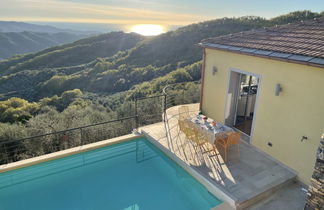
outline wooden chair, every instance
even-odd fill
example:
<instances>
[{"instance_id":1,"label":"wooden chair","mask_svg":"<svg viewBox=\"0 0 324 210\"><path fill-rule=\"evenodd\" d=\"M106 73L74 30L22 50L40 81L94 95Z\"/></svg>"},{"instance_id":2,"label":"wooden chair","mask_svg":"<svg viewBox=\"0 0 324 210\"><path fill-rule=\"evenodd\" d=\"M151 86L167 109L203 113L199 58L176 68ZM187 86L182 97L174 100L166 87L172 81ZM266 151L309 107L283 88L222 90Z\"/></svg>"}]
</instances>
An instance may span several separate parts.
<instances>
[{"instance_id":1,"label":"wooden chair","mask_svg":"<svg viewBox=\"0 0 324 210\"><path fill-rule=\"evenodd\" d=\"M199 130L197 127L192 126L192 127L194 134L194 139L192 141L197 145L195 146L200 146L198 147L205 145L203 144L207 143L207 136L205 135L200 131Z\"/></svg>"},{"instance_id":2,"label":"wooden chair","mask_svg":"<svg viewBox=\"0 0 324 210\"><path fill-rule=\"evenodd\" d=\"M190 117L189 111L189 107L187 106L181 106L178 108L179 116L179 120L183 120L186 119Z\"/></svg>"},{"instance_id":3,"label":"wooden chair","mask_svg":"<svg viewBox=\"0 0 324 210\"><path fill-rule=\"evenodd\" d=\"M187 123L183 120L178 120L178 123L179 131L184 132L185 130L185 123Z\"/></svg>"},{"instance_id":4,"label":"wooden chair","mask_svg":"<svg viewBox=\"0 0 324 210\"><path fill-rule=\"evenodd\" d=\"M240 153L239 146L241 134L237 132L227 132L223 135L217 138L215 144L220 146L224 148L225 158L225 162L227 162L227 158L228 148L232 145L237 145L237 153L239 157L240 155Z\"/></svg>"},{"instance_id":5,"label":"wooden chair","mask_svg":"<svg viewBox=\"0 0 324 210\"><path fill-rule=\"evenodd\" d=\"M186 123L185 130L186 130L185 132L187 139L191 142L195 152L198 158L200 153L202 155L203 154L205 150L204 147L205 143L207 142L202 134L199 130L199 128L198 128L193 125L189 123Z\"/></svg>"},{"instance_id":6,"label":"wooden chair","mask_svg":"<svg viewBox=\"0 0 324 210\"><path fill-rule=\"evenodd\" d=\"M194 140L195 138L195 133L193 129L190 125L190 124L184 121L179 120L180 124L178 125L181 127L179 127L186 136L186 138L190 140Z\"/></svg>"}]
</instances>

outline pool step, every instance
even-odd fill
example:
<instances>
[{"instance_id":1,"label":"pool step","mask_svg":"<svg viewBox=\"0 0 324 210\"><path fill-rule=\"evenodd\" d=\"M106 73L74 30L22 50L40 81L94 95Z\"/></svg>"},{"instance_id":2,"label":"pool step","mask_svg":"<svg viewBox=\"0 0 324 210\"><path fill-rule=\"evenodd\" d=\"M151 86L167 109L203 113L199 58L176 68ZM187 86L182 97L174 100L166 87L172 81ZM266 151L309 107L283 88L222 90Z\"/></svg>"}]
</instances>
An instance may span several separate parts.
<instances>
[{"instance_id":1,"label":"pool step","mask_svg":"<svg viewBox=\"0 0 324 210\"><path fill-rule=\"evenodd\" d=\"M158 156L158 154L146 143L141 141L137 141L139 142L136 142L136 160L138 163L149 160Z\"/></svg>"},{"instance_id":2,"label":"pool step","mask_svg":"<svg viewBox=\"0 0 324 210\"><path fill-rule=\"evenodd\" d=\"M130 153L131 153L135 152L136 148L136 143L134 142L130 142L132 143L117 145L118 146L113 145L109 147L104 148L95 152L92 152L84 154L84 164L89 164L100 161L110 159L121 157L122 157Z\"/></svg>"}]
</instances>

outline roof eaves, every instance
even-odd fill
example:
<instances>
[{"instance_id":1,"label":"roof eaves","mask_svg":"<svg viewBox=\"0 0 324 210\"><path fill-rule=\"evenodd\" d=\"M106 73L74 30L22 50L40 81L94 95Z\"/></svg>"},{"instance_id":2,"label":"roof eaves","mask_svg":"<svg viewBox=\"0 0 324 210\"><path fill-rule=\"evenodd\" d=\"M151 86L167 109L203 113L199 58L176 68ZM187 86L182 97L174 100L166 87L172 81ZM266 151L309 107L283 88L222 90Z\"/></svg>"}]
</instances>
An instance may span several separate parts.
<instances>
[{"instance_id":1,"label":"roof eaves","mask_svg":"<svg viewBox=\"0 0 324 210\"><path fill-rule=\"evenodd\" d=\"M263 50L258 50L254 52L254 53L261 55L269 55L275 52L272 51L264 50Z\"/></svg>"},{"instance_id":2,"label":"roof eaves","mask_svg":"<svg viewBox=\"0 0 324 210\"><path fill-rule=\"evenodd\" d=\"M312 59L314 58L314 57L299 55L292 55L287 58L290 59L294 60L307 62Z\"/></svg>"},{"instance_id":3,"label":"roof eaves","mask_svg":"<svg viewBox=\"0 0 324 210\"><path fill-rule=\"evenodd\" d=\"M257 49L250 48L246 48L244 47L239 50L240 52L253 53L257 51Z\"/></svg>"},{"instance_id":4,"label":"roof eaves","mask_svg":"<svg viewBox=\"0 0 324 210\"><path fill-rule=\"evenodd\" d=\"M314 58L308 61L308 62L321 65L324 65L324 59L322 58Z\"/></svg>"},{"instance_id":5,"label":"roof eaves","mask_svg":"<svg viewBox=\"0 0 324 210\"><path fill-rule=\"evenodd\" d=\"M278 52L274 52L270 55L273 57L283 58L287 58L293 54L285 53Z\"/></svg>"},{"instance_id":6,"label":"roof eaves","mask_svg":"<svg viewBox=\"0 0 324 210\"><path fill-rule=\"evenodd\" d=\"M252 55L253 56L259 56L269 58L291 62L302 64L315 66L324 67L324 60L323 58L319 58L308 56L299 55L286 53L271 51L254 49L252 48L238 47L234 46L226 45L211 43L199 43L198 45L202 47L211 48L234 52Z\"/></svg>"}]
</instances>

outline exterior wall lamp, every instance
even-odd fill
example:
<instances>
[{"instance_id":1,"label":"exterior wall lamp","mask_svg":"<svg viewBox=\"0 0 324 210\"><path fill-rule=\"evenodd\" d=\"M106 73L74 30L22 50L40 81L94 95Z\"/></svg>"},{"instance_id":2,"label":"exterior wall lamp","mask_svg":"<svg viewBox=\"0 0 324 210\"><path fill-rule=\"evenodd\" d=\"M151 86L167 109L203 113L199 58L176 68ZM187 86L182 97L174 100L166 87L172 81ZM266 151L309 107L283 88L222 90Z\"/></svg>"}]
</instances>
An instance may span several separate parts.
<instances>
[{"instance_id":1,"label":"exterior wall lamp","mask_svg":"<svg viewBox=\"0 0 324 210\"><path fill-rule=\"evenodd\" d=\"M277 85L276 83L275 92L275 96L279 96L279 95L282 90L282 86L278 83Z\"/></svg>"},{"instance_id":2,"label":"exterior wall lamp","mask_svg":"<svg viewBox=\"0 0 324 210\"><path fill-rule=\"evenodd\" d=\"M212 71L212 75L215 75L218 71L218 69L214 66L213 65Z\"/></svg>"}]
</instances>

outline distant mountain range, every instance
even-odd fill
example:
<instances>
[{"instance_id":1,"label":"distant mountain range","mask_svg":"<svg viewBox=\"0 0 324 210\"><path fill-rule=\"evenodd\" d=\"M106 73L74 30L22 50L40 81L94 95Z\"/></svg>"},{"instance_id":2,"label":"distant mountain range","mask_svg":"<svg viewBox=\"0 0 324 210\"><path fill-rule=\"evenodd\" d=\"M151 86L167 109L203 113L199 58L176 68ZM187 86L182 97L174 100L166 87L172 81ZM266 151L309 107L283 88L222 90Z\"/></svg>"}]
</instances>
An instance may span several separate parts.
<instances>
[{"instance_id":1,"label":"distant mountain range","mask_svg":"<svg viewBox=\"0 0 324 210\"><path fill-rule=\"evenodd\" d=\"M5 21L0 21L0 60L8 58L15 55L20 54L31 53L39 51L49 47L60 45L68 43L96 34L96 32L86 31L80 31L65 29L60 29L55 27L44 25L40 25L21 22Z\"/></svg>"},{"instance_id":2,"label":"distant mountain range","mask_svg":"<svg viewBox=\"0 0 324 210\"><path fill-rule=\"evenodd\" d=\"M14 55L21 54L36 52L44 49L50 47L72 42L82 38L86 37L86 35L74 34L62 32L56 33L44 33L24 31L25 32L0 32L0 60L3 59L8 58Z\"/></svg>"},{"instance_id":3,"label":"distant mountain range","mask_svg":"<svg viewBox=\"0 0 324 210\"><path fill-rule=\"evenodd\" d=\"M63 29L47 25L32 24L30 23L11 21L0 21L0 32L21 32L28 31L32 32L49 33L58 33L65 32L63 33L82 34L93 34L91 35L100 33L96 31L83 31L79 30Z\"/></svg>"}]
</instances>

